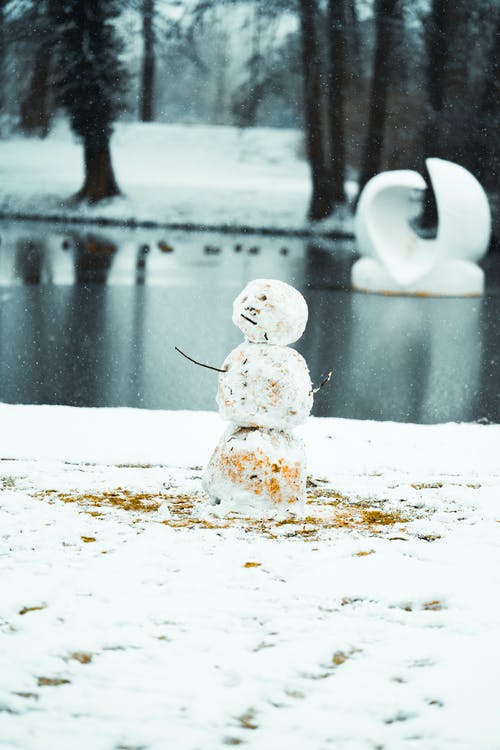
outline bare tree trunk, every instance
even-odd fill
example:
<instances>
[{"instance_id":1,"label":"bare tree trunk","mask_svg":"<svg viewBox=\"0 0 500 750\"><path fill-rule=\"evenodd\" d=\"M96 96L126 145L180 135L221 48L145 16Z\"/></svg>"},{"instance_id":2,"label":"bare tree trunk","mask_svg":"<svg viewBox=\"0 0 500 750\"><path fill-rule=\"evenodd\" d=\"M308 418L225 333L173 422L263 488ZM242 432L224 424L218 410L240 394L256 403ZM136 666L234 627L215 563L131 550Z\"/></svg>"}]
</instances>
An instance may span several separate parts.
<instances>
[{"instance_id":1,"label":"bare tree trunk","mask_svg":"<svg viewBox=\"0 0 500 750\"><path fill-rule=\"evenodd\" d=\"M427 103L424 130L424 154L465 162L470 151L468 140L457 126L458 121L466 128L473 121L472 104L475 98L473 92L469 91L469 52L466 45L470 44L471 20L471 3L467 0L456 0L452 3L447 0L432 0L431 7L425 23L425 38L427 50Z\"/></svg>"},{"instance_id":2,"label":"bare tree trunk","mask_svg":"<svg viewBox=\"0 0 500 750\"><path fill-rule=\"evenodd\" d=\"M247 106L247 125L251 127L256 126L258 108L260 103L261 91L261 14L260 4L258 2L254 4L253 17L252 50L250 65L250 100Z\"/></svg>"},{"instance_id":3,"label":"bare tree trunk","mask_svg":"<svg viewBox=\"0 0 500 750\"><path fill-rule=\"evenodd\" d=\"M215 90L212 97L212 111L211 120L213 124L219 125L226 123L228 95L228 72L227 68L228 50L229 45L228 38L227 26L224 21L225 5L219 6L218 3L213 3L210 21L212 25L213 33L213 46L214 56L211 62L212 76L215 86Z\"/></svg>"},{"instance_id":4,"label":"bare tree trunk","mask_svg":"<svg viewBox=\"0 0 500 750\"><path fill-rule=\"evenodd\" d=\"M330 129L331 161L331 184L330 188L332 201L336 203L343 203L345 199L344 189L346 152L345 135L345 104L344 100L345 92L346 66L346 29L344 0L329 0L328 11L330 38L328 84L328 117Z\"/></svg>"},{"instance_id":5,"label":"bare tree trunk","mask_svg":"<svg viewBox=\"0 0 500 750\"><path fill-rule=\"evenodd\" d=\"M39 44L36 50L34 64L28 91L20 106L21 121L20 126L25 134L46 137L49 131L54 110L54 104L51 100L50 83L50 71L52 55L52 41L46 40Z\"/></svg>"},{"instance_id":6,"label":"bare tree trunk","mask_svg":"<svg viewBox=\"0 0 500 750\"><path fill-rule=\"evenodd\" d=\"M213 124L218 125L225 123L226 106L227 96L227 84L226 65L222 53L218 54L215 66L215 94L213 99L212 120ZM224 39L223 46L225 47L226 41L225 36Z\"/></svg>"},{"instance_id":7,"label":"bare tree trunk","mask_svg":"<svg viewBox=\"0 0 500 750\"><path fill-rule=\"evenodd\" d=\"M5 32L5 8L7 0L0 0L0 114L4 108L5 92L5 59L6 55Z\"/></svg>"},{"instance_id":8,"label":"bare tree trunk","mask_svg":"<svg viewBox=\"0 0 500 750\"><path fill-rule=\"evenodd\" d=\"M307 153L311 171L312 187L312 194L308 214L310 220L319 220L325 218L332 212L332 202L330 194L330 176L325 157L325 142L322 122L321 101L320 62L315 20L316 14L316 0L300 0L300 14L302 45L302 59L304 95L304 113Z\"/></svg>"},{"instance_id":9,"label":"bare tree trunk","mask_svg":"<svg viewBox=\"0 0 500 750\"><path fill-rule=\"evenodd\" d=\"M376 33L375 51L370 101L368 132L364 148L361 174L359 184L359 195L367 182L380 171L385 129L388 90L391 71L391 54L392 33L391 24L395 15L397 0L376 0L376 15L375 19Z\"/></svg>"},{"instance_id":10,"label":"bare tree trunk","mask_svg":"<svg viewBox=\"0 0 500 750\"><path fill-rule=\"evenodd\" d=\"M351 69L358 66L360 62L361 52L361 38L359 26L359 22L356 5L356 0L344 0L344 10L345 30L347 38L347 43L348 57L354 58L351 62Z\"/></svg>"},{"instance_id":11,"label":"bare tree trunk","mask_svg":"<svg viewBox=\"0 0 500 750\"><path fill-rule=\"evenodd\" d=\"M500 105L500 8L497 12L497 20L495 26L491 48L488 58L488 64L485 72L483 90L480 105L480 114L487 116L499 113Z\"/></svg>"},{"instance_id":12,"label":"bare tree trunk","mask_svg":"<svg viewBox=\"0 0 500 750\"><path fill-rule=\"evenodd\" d=\"M234 94L232 100L231 109L236 126L244 128L256 126L258 110L265 87L261 70L262 59L261 54L261 9L259 0L253 6L251 49L250 55L246 64L248 71L248 77Z\"/></svg>"},{"instance_id":13,"label":"bare tree trunk","mask_svg":"<svg viewBox=\"0 0 500 750\"><path fill-rule=\"evenodd\" d=\"M440 129L439 124L444 108L446 85L446 61L448 54L448 36L450 32L448 18L448 0L433 0L427 24L426 42L428 63L426 67L427 81L427 109L424 130L424 148L425 156L440 155L441 149Z\"/></svg>"},{"instance_id":14,"label":"bare tree trunk","mask_svg":"<svg viewBox=\"0 0 500 750\"><path fill-rule=\"evenodd\" d=\"M494 114L498 114L500 106L500 77L498 68L500 64L500 9L497 14L497 19L490 52L488 58L488 64L485 72L483 90L479 107L481 114L488 116Z\"/></svg>"},{"instance_id":15,"label":"bare tree trunk","mask_svg":"<svg viewBox=\"0 0 500 750\"><path fill-rule=\"evenodd\" d=\"M109 143L109 138L96 143L90 138L84 141L84 153L85 177L83 186L73 198L74 202L86 201L91 204L96 203L102 199L109 198L119 195L120 193L115 177L112 165Z\"/></svg>"},{"instance_id":16,"label":"bare tree trunk","mask_svg":"<svg viewBox=\"0 0 500 750\"><path fill-rule=\"evenodd\" d=\"M155 70L155 53L154 49L155 43L153 21L154 23L154 0L143 0L142 9L143 53L141 77L141 86L140 119L144 122L150 122L154 120L154 92Z\"/></svg>"},{"instance_id":17,"label":"bare tree trunk","mask_svg":"<svg viewBox=\"0 0 500 750\"><path fill-rule=\"evenodd\" d=\"M445 105L446 83L446 73L450 27L449 20L449 7L448 0L433 0L426 24L426 38L427 60L426 72L427 82L427 99L423 135L424 163L422 168L428 186L423 197L422 213L419 222L420 227L425 231L437 226L438 218L436 201L431 187L430 180L425 163L426 158L432 156L442 156L442 118Z\"/></svg>"},{"instance_id":18,"label":"bare tree trunk","mask_svg":"<svg viewBox=\"0 0 500 750\"><path fill-rule=\"evenodd\" d=\"M495 135L500 129L500 19L500 9L497 16L492 43L485 72L482 93L479 104L477 118L481 126L479 137L477 160L479 177L487 186L498 192L498 175L500 160L500 151L498 139Z\"/></svg>"}]
</instances>

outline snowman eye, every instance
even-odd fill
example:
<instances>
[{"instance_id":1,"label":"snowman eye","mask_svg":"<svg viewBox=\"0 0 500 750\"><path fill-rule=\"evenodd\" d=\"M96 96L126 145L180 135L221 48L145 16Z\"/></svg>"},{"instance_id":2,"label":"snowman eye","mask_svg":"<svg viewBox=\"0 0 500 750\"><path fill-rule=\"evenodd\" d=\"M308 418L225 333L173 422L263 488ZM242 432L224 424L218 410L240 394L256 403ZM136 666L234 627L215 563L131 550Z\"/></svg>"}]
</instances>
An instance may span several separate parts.
<instances>
[{"instance_id":1,"label":"snowman eye","mask_svg":"<svg viewBox=\"0 0 500 750\"><path fill-rule=\"evenodd\" d=\"M258 299L261 301L265 301L267 300L267 296L265 295L261 295Z\"/></svg>"},{"instance_id":2,"label":"snowman eye","mask_svg":"<svg viewBox=\"0 0 500 750\"><path fill-rule=\"evenodd\" d=\"M242 298L242 303L246 302L248 298L247 296L246 296Z\"/></svg>"}]
</instances>

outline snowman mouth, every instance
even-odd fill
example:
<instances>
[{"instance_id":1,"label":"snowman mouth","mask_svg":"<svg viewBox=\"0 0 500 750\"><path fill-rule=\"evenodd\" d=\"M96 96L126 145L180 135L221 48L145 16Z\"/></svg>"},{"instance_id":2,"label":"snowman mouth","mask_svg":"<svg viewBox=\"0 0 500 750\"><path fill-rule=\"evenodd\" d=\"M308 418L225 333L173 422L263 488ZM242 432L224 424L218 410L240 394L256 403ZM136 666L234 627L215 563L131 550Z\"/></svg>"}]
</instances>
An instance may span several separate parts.
<instances>
[{"instance_id":1,"label":"snowman mouth","mask_svg":"<svg viewBox=\"0 0 500 750\"><path fill-rule=\"evenodd\" d=\"M243 314L241 314L241 317L245 319L247 321L254 325L257 325L257 321L254 320L248 317Z\"/></svg>"}]
</instances>

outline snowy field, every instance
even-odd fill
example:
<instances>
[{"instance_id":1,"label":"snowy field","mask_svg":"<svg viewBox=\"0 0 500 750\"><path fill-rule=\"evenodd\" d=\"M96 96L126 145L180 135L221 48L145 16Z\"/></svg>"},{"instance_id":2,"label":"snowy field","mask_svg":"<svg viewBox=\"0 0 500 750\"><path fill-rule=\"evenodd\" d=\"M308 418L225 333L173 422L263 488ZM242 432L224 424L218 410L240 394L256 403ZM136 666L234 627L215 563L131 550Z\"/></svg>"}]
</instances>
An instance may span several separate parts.
<instances>
[{"instance_id":1,"label":"snowy field","mask_svg":"<svg viewBox=\"0 0 500 750\"><path fill-rule=\"evenodd\" d=\"M0 537L1 541L0 652L0 747L4 750L89 749L208 750L238 745L256 750L415 748L422 750L492 750L500 747L498 700L500 601L499 531L500 426L456 425L425 426L312 418L301 432L307 440L310 476L305 519L288 523L216 518L207 507L200 483L201 471L223 427L216 413L101 410L0 405Z\"/></svg>"},{"instance_id":2,"label":"snowy field","mask_svg":"<svg viewBox=\"0 0 500 750\"><path fill-rule=\"evenodd\" d=\"M224 225L282 229L300 229L307 226L306 215L310 191L309 168L303 156L302 134L298 131L263 128L241 129L230 127L122 123L117 125L112 142L113 161L118 182L125 196L95 207L70 207L66 202L81 186L83 179L82 147L74 138L65 123L59 122L47 139L12 138L0 141L0 212L55 216L105 217L109 219L164 222L216 226ZM352 218L323 221L322 228L352 231ZM355 186L349 182L346 187L351 193Z\"/></svg>"}]
</instances>

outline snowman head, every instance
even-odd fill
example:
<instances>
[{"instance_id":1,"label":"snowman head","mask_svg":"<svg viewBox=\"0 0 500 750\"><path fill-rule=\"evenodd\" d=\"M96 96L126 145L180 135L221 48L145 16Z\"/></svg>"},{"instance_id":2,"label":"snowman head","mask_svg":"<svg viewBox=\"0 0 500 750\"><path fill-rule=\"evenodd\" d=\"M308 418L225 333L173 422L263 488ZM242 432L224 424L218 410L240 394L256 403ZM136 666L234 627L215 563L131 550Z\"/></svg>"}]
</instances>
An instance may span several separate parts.
<instances>
[{"instance_id":1,"label":"snowman head","mask_svg":"<svg viewBox=\"0 0 500 750\"><path fill-rule=\"evenodd\" d=\"M307 322L308 312L307 304L301 293L291 286L279 280L267 279L255 279L246 286L234 301L232 321L243 333L248 341L255 343L266 343L286 346L298 340L304 331Z\"/></svg>"}]
</instances>

